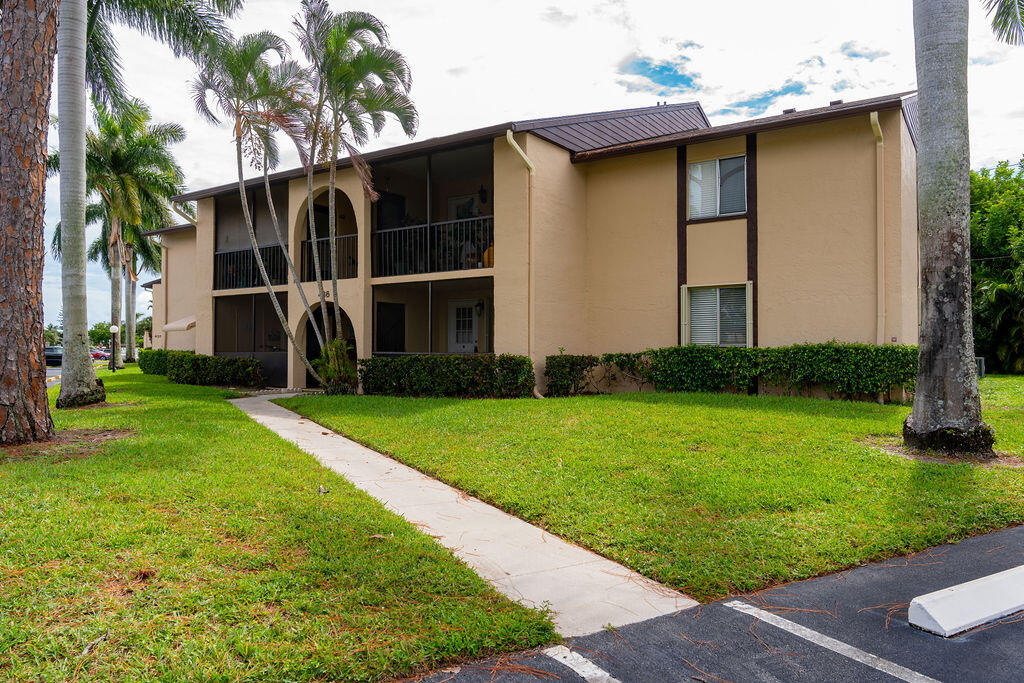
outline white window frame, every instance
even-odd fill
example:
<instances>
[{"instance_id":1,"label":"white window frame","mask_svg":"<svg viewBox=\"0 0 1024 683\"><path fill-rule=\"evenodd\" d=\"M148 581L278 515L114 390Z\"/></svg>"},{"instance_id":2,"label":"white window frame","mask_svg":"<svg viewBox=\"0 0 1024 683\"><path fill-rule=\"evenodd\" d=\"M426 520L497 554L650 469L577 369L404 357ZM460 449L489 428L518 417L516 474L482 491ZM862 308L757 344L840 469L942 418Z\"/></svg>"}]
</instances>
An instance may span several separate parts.
<instances>
[{"instance_id":1,"label":"white window frame","mask_svg":"<svg viewBox=\"0 0 1024 683\"><path fill-rule=\"evenodd\" d=\"M746 154L737 154L718 158L687 162L687 220L705 220L723 217L740 216L747 214L748 205L747 188L747 174L748 170ZM690 165L715 161L716 185L716 213L711 216L703 216L696 218L690 216L689 192L690 174ZM743 158L744 181L743 186L744 207L742 211L726 213L721 213L721 170L720 165L722 160Z\"/></svg>"},{"instance_id":2,"label":"white window frame","mask_svg":"<svg viewBox=\"0 0 1024 683\"><path fill-rule=\"evenodd\" d=\"M714 283L695 285L681 285L680 290L681 305L680 328L681 335L680 339L682 345L687 346L691 345L689 333L689 292L693 289L719 289L729 287L745 287L746 301L746 341L745 346L749 348L753 347L753 285L752 281ZM738 347L744 345L725 345L729 347ZM723 347L719 342L716 347Z\"/></svg>"}]
</instances>

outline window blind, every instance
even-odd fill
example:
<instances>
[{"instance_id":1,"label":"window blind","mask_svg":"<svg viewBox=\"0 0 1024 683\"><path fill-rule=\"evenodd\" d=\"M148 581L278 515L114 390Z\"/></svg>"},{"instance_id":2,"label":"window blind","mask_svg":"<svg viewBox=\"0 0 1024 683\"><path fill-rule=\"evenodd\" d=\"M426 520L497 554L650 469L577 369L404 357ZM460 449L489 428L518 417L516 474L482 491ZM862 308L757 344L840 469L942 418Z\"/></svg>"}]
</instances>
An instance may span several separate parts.
<instances>
[{"instance_id":1,"label":"window blind","mask_svg":"<svg viewBox=\"0 0 1024 683\"><path fill-rule=\"evenodd\" d=\"M711 217L716 215L718 211L718 193L717 164L715 160L689 164L689 217L693 219Z\"/></svg>"},{"instance_id":2,"label":"window blind","mask_svg":"<svg viewBox=\"0 0 1024 683\"><path fill-rule=\"evenodd\" d=\"M730 345L746 345L746 287L728 287L719 289L719 345L725 346Z\"/></svg>"},{"instance_id":3,"label":"window blind","mask_svg":"<svg viewBox=\"0 0 1024 683\"><path fill-rule=\"evenodd\" d=\"M689 340L691 344L700 345L718 345L718 290L711 288L690 290L689 311Z\"/></svg>"}]
</instances>

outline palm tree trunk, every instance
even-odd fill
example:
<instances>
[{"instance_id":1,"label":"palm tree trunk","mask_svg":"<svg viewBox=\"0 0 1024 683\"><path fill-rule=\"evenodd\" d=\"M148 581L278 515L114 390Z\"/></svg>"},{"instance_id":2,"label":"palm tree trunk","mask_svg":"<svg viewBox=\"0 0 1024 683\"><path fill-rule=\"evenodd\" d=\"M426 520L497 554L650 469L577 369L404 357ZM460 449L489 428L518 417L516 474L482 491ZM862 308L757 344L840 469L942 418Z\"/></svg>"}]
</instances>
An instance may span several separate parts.
<instances>
[{"instance_id":1,"label":"palm tree trunk","mask_svg":"<svg viewBox=\"0 0 1024 683\"><path fill-rule=\"evenodd\" d=\"M126 269L125 272L124 283L126 291L125 300L126 353L125 362L130 363L136 362L136 291L137 284L136 280L132 279ZM133 271L135 265L131 264ZM134 260L134 255L130 257Z\"/></svg>"},{"instance_id":2,"label":"palm tree trunk","mask_svg":"<svg viewBox=\"0 0 1024 683\"><path fill-rule=\"evenodd\" d=\"M311 364L303 351L296 342L286 317L283 312L266 270L260 251L246 197L243 162L242 141L238 123L236 121L236 154L239 190L243 214L255 259L260 273L275 311L284 330L291 344L295 349L301 361L317 382L323 384L321 378Z\"/></svg>"},{"instance_id":3,"label":"palm tree trunk","mask_svg":"<svg viewBox=\"0 0 1024 683\"><path fill-rule=\"evenodd\" d=\"M120 369L124 367L124 362L121 355L121 336L124 332L125 325L122 324L121 307L121 286L124 275L124 269L120 258L120 254L116 244L109 246L110 279L111 285L111 301L110 324L118 326L118 333L111 338L111 357L114 363L114 367ZM118 234L120 219L115 217L112 221L112 234Z\"/></svg>"},{"instance_id":4,"label":"palm tree trunk","mask_svg":"<svg viewBox=\"0 0 1024 683\"><path fill-rule=\"evenodd\" d=\"M313 176L316 165L316 143L321 122L324 99L322 92L319 97L314 116L313 125L313 134L310 139L310 156L309 168L307 172L307 222L312 248L312 258L324 328L324 338L328 343L331 338L329 322L326 313L326 299L323 285L315 223L313 183Z\"/></svg>"},{"instance_id":5,"label":"palm tree trunk","mask_svg":"<svg viewBox=\"0 0 1024 683\"><path fill-rule=\"evenodd\" d=\"M62 301L65 320L60 394L57 400L57 408L89 404L104 400L105 394L102 384L97 378L89 350L86 289L85 205L86 193L85 150L86 116L85 52L86 48L86 0L62 0L60 4L58 35L58 89L59 151L61 162L60 190Z\"/></svg>"},{"instance_id":6,"label":"palm tree trunk","mask_svg":"<svg viewBox=\"0 0 1024 683\"><path fill-rule=\"evenodd\" d=\"M921 278L921 312L919 365L913 411L904 424L904 441L911 446L957 452L991 453L994 440L992 430L983 422L974 356L969 221L969 147L967 93L968 37L968 0L914 0L914 21L921 132L917 164Z\"/></svg>"},{"instance_id":7,"label":"palm tree trunk","mask_svg":"<svg viewBox=\"0 0 1024 683\"><path fill-rule=\"evenodd\" d=\"M42 296L45 171L52 66L57 33L57 8L54 0L6 0L0 18L0 35L4 36L4 49L0 51L0 227L0 299L5 303L0 308L0 388L0 445L52 439L54 428L49 414L44 372Z\"/></svg>"},{"instance_id":8,"label":"palm tree trunk","mask_svg":"<svg viewBox=\"0 0 1024 683\"><path fill-rule=\"evenodd\" d=\"M306 296L301 282L281 231L274 203L272 198L266 157L264 156L263 170L264 188L269 210L271 215L272 223L279 245L283 253L293 281L296 286L300 299L304 307L308 320L312 321L312 325L320 348L324 347L324 341L319 328L315 323L314 316ZM316 243L312 241L311 246L315 251Z\"/></svg>"},{"instance_id":9,"label":"palm tree trunk","mask_svg":"<svg viewBox=\"0 0 1024 683\"><path fill-rule=\"evenodd\" d=\"M340 312L338 308L338 271L336 211L336 199L335 195L336 181L336 169L338 150L338 138L341 133L339 129L338 116L336 111L333 115L333 128L328 190L329 194L329 216L328 220L329 230L329 245L331 265L332 294L335 307L334 315L335 323L335 338L342 339L342 325ZM325 325L329 325L329 321L325 321Z\"/></svg>"}]
</instances>

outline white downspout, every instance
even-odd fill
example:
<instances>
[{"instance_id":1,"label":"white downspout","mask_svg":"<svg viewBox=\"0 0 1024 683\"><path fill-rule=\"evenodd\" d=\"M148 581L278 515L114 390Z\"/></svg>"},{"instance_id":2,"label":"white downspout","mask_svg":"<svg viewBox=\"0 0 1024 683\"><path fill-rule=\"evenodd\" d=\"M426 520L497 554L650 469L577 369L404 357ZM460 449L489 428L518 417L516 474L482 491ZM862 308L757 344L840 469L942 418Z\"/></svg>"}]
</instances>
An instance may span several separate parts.
<instances>
[{"instance_id":1,"label":"white downspout","mask_svg":"<svg viewBox=\"0 0 1024 683\"><path fill-rule=\"evenodd\" d=\"M173 211L183 218L194 227L198 227L196 220L186 214L180 207L177 202L171 202L171 207Z\"/></svg>"},{"instance_id":2,"label":"white downspout","mask_svg":"<svg viewBox=\"0 0 1024 683\"><path fill-rule=\"evenodd\" d=\"M876 316L876 343L882 346L885 342L885 226L884 203L885 199L884 168L884 141L877 111L870 113L870 121L876 143Z\"/></svg>"},{"instance_id":3,"label":"white downspout","mask_svg":"<svg viewBox=\"0 0 1024 683\"><path fill-rule=\"evenodd\" d=\"M532 292L533 286L532 263L532 200L533 180L535 172L535 166L514 138L513 131L509 128L506 132L506 140L512 149L516 151L528 170L527 222L527 238L528 244L527 267L527 356L532 359L532 327L533 309ZM536 398L544 398L535 385L533 393Z\"/></svg>"}]
</instances>

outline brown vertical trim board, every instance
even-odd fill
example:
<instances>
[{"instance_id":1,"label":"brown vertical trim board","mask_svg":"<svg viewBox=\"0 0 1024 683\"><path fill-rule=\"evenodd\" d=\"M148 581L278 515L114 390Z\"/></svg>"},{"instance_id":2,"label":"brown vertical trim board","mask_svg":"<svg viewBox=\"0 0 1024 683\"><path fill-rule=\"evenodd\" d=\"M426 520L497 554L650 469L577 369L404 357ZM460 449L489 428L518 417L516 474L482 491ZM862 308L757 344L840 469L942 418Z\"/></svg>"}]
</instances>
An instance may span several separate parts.
<instances>
[{"instance_id":1,"label":"brown vertical trim board","mask_svg":"<svg viewBox=\"0 0 1024 683\"><path fill-rule=\"evenodd\" d=\"M758 258L758 222L757 199L757 133L750 133L746 137L747 229L747 279L752 282L752 311L753 333L752 346L758 346L758 280L757 276Z\"/></svg>"},{"instance_id":2,"label":"brown vertical trim board","mask_svg":"<svg viewBox=\"0 0 1024 683\"><path fill-rule=\"evenodd\" d=\"M676 294L677 302L677 338L680 345L684 343L681 330L682 302L680 294L681 288L686 282L687 253L686 234L687 208L687 162L686 145L677 147L676 165L677 177L677 280Z\"/></svg>"}]
</instances>

